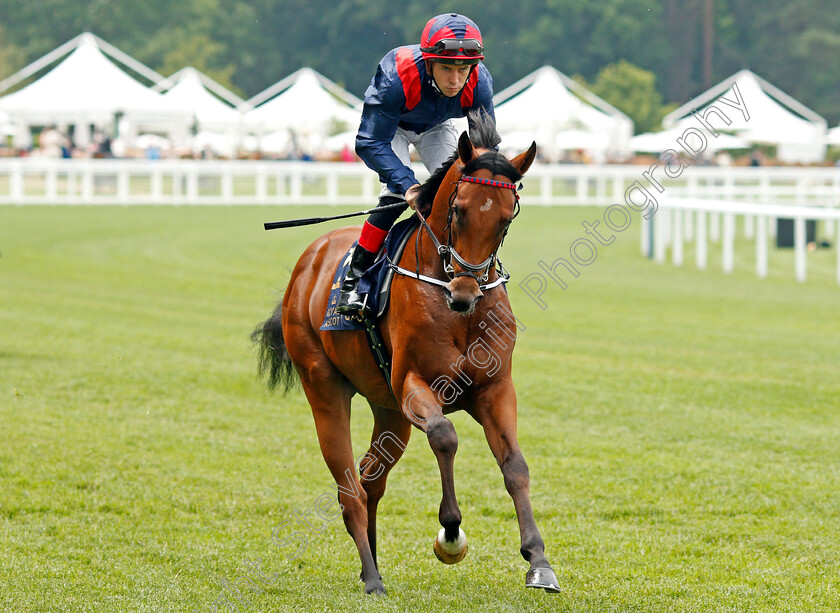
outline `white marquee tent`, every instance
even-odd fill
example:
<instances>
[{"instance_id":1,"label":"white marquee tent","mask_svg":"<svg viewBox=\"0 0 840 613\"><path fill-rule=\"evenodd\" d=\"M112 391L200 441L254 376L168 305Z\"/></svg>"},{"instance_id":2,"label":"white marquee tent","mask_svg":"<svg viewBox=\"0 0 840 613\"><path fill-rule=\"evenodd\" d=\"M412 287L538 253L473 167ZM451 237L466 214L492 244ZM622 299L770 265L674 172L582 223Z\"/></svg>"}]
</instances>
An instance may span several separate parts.
<instances>
[{"instance_id":1,"label":"white marquee tent","mask_svg":"<svg viewBox=\"0 0 840 613\"><path fill-rule=\"evenodd\" d=\"M717 137L704 129L702 125L693 120L689 122L681 122L672 128L658 132L650 132L637 135L630 139L630 145L633 151L637 152L660 153L668 149L681 150L678 140L686 134L686 129L691 128L700 129L706 139L706 145L704 151L710 153L724 150L745 149L751 146L747 139L720 132ZM697 137L688 137L690 147L699 149Z\"/></svg>"},{"instance_id":2,"label":"white marquee tent","mask_svg":"<svg viewBox=\"0 0 840 613\"><path fill-rule=\"evenodd\" d=\"M549 158L558 156L561 151L575 149L585 149L598 157L624 157L630 153L628 142L633 133L633 123L631 119L551 66L544 66L497 94L494 99L495 112L499 131L503 139L501 147L514 146L513 141L535 140ZM509 135L506 143L506 134L517 135L513 140Z\"/></svg>"},{"instance_id":3,"label":"white marquee tent","mask_svg":"<svg viewBox=\"0 0 840 613\"><path fill-rule=\"evenodd\" d=\"M240 119L241 111L236 108L244 104L243 100L206 75L191 67L185 67L169 77L167 81L174 84L163 93L163 98L169 102L175 108L187 108L191 110L200 129L227 129L231 124L235 125ZM159 90L165 82L161 82L152 89Z\"/></svg>"},{"instance_id":4,"label":"white marquee tent","mask_svg":"<svg viewBox=\"0 0 840 613\"><path fill-rule=\"evenodd\" d=\"M247 130L256 135L259 142L264 134L282 132L288 133L297 141L298 147L309 153L315 153L332 134L358 127L361 116L361 100L310 68L304 67L249 100L247 104L254 108L245 112L243 122Z\"/></svg>"},{"instance_id":5,"label":"white marquee tent","mask_svg":"<svg viewBox=\"0 0 840 613\"><path fill-rule=\"evenodd\" d=\"M691 117L692 112L702 113L713 105L723 112L731 122L728 126L718 115L710 115L711 124L721 132L729 132L756 144L777 145L777 156L783 162L818 162L823 160L826 152L826 121L821 116L750 71L742 70L675 110L663 119L663 126L669 128L687 120L698 121ZM725 103L722 98L746 109L746 114L741 110Z\"/></svg>"},{"instance_id":6,"label":"white marquee tent","mask_svg":"<svg viewBox=\"0 0 840 613\"><path fill-rule=\"evenodd\" d=\"M242 139L241 128L242 111L237 108L244 104L244 100L214 80L191 67L186 67L172 75L168 79L157 84L153 89L161 89L171 84L162 97L175 108L190 108L194 116L192 147L195 152L210 147L217 155L234 156Z\"/></svg>"},{"instance_id":7,"label":"white marquee tent","mask_svg":"<svg viewBox=\"0 0 840 613\"><path fill-rule=\"evenodd\" d=\"M0 109L8 114L12 121L23 126L54 124L76 126L74 134L77 146L84 146L89 142L91 125L102 130L112 131L121 130L129 143L145 125L164 126L165 132L183 138L192 120L187 108L175 108L157 93L130 76L107 57L103 51L141 75L154 81L164 78L91 33L83 33L0 83L0 91L5 91L16 84L38 73L69 53L66 58L37 80L14 92L0 98Z\"/></svg>"}]
</instances>

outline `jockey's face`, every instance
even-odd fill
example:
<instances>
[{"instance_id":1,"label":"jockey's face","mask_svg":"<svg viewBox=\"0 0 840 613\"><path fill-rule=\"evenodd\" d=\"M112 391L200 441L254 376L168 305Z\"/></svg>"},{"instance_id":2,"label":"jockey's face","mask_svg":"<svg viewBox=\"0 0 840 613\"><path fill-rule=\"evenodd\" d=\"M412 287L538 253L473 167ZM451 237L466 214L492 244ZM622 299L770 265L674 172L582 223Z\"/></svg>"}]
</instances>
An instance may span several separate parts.
<instances>
[{"instance_id":1,"label":"jockey's face","mask_svg":"<svg viewBox=\"0 0 840 613\"><path fill-rule=\"evenodd\" d=\"M432 72L432 76L441 92L448 97L454 97L462 90L470 73L471 65L461 65L447 64L431 61Z\"/></svg>"}]
</instances>

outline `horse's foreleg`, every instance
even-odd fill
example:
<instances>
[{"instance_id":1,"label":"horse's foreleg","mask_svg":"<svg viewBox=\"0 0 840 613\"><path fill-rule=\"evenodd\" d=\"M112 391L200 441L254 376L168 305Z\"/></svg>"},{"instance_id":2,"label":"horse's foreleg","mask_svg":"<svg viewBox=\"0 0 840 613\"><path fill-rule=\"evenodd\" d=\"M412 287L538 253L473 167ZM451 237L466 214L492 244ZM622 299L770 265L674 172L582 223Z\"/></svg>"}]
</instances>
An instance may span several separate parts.
<instances>
[{"instance_id":1,"label":"horse's foreleg","mask_svg":"<svg viewBox=\"0 0 840 613\"><path fill-rule=\"evenodd\" d=\"M436 542L435 552L442 561L450 563L460 561L466 548L466 543L460 528L462 518L455 494L454 477L454 460L458 445L458 438L453 424L443 413L434 393L424 381L418 377L409 375L403 384L401 409L406 419L425 433L439 466L442 486L442 498L439 510L439 521L444 530L445 543Z\"/></svg>"},{"instance_id":2,"label":"horse's foreleg","mask_svg":"<svg viewBox=\"0 0 840 613\"><path fill-rule=\"evenodd\" d=\"M370 404L374 417L374 426L370 447L359 463L361 481L367 495L368 539L373 557L378 566L376 547L376 521L378 504L384 494L386 487L387 475L402 455L410 437L411 425L399 412Z\"/></svg>"},{"instance_id":3,"label":"horse's foreleg","mask_svg":"<svg viewBox=\"0 0 840 613\"><path fill-rule=\"evenodd\" d=\"M439 510L439 519L441 526L445 529L446 541L452 541L457 539L462 518L455 494L454 479L454 460L458 445L457 435L453 424L441 413L430 416L425 429L431 449L436 457L441 475L442 493L442 498Z\"/></svg>"},{"instance_id":4,"label":"horse's foreleg","mask_svg":"<svg viewBox=\"0 0 840 613\"><path fill-rule=\"evenodd\" d=\"M366 593L384 594L385 590L368 542L367 495L358 478L356 473L351 441L350 424L350 401L353 393L343 384L336 370L334 374L329 367L322 368L313 367L301 372L301 380L314 416L321 452L338 488L338 498L346 528L356 544L362 565L362 574Z\"/></svg>"},{"instance_id":5,"label":"horse's foreleg","mask_svg":"<svg viewBox=\"0 0 840 613\"><path fill-rule=\"evenodd\" d=\"M545 555L545 545L536 524L529 496L530 479L528 466L518 444L516 426L516 398L512 383L508 380L482 390L477 396L472 414L483 427L487 441L502 471L505 486L513 501L518 521L521 538L520 553L531 564L526 578L526 587L540 587L550 591L560 591L556 577Z\"/></svg>"}]
</instances>

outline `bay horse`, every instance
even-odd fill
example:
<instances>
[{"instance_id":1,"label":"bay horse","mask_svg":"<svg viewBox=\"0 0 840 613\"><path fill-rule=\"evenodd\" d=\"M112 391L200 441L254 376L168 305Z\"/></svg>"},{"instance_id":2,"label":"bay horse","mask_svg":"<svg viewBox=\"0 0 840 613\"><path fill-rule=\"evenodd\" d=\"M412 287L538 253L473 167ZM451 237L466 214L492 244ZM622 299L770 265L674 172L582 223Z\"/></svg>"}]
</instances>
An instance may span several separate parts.
<instances>
[{"instance_id":1,"label":"bay horse","mask_svg":"<svg viewBox=\"0 0 840 613\"><path fill-rule=\"evenodd\" d=\"M554 571L547 559L529 499L529 470L517 441L517 401L511 375L511 361L517 327L503 283L504 269L496 263L496 253L519 207L516 185L536 157L536 145L510 160L494 150L501 140L490 117L474 114L470 134L461 134L455 155L422 186L415 208L422 223L413 231L398 263L402 271L393 278L388 310L378 323L384 344L391 357L390 386L377 366L363 331L321 331L335 270L359 235L359 227L344 227L320 237L303 252L293 271L284 296L268 320L259 325L252 336L260 349L260 368L271 388L281 384L288 390L299 379L312 410L322 455L336 483L344 523L359 552L365 593L386 593L376 560L376 508L385 491L387 474L404 452L413 426L425 434L439 466L442 486L439 520L442 527L434 543L435 554L447 564L462 560L467 548L455 491L453 465L459 439L446 413L464 409L481 425L515 507L521 538L521 555L530 563L525 586L560 592ZM361 459L357 473L351 442L350 423L351 399L357 392L367 399L375 419L370 448ZM500 341L489 346L490 337Z\"/></svg>"}]
</instances>

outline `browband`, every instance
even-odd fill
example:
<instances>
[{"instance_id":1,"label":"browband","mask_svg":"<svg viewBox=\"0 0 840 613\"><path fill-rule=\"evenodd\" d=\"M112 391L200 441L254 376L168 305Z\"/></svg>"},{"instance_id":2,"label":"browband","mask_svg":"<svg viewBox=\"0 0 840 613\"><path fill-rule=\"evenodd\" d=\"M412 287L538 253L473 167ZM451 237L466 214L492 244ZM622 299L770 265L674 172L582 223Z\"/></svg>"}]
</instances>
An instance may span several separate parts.
<instances>
[{"instance_id":1,"label":"browband","mask_svg":"<svg viewBox=\"0 0 840 613\"><path fill-rule=\"evenodd\" d=\"M521 189L521 183L519 187L513 183L498 181L490 179L486 179L467 175L463 175L460 179L461 181L491 186L513 190L515 192L519 189Z\"/></svg>"}]
</instances>

